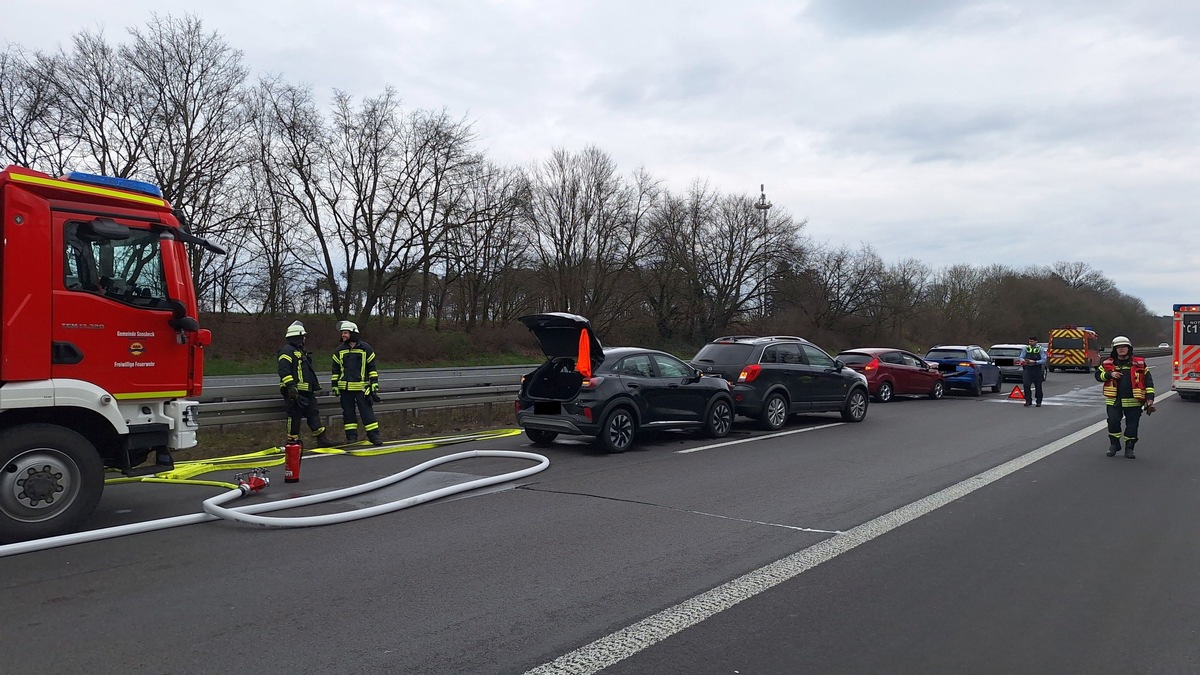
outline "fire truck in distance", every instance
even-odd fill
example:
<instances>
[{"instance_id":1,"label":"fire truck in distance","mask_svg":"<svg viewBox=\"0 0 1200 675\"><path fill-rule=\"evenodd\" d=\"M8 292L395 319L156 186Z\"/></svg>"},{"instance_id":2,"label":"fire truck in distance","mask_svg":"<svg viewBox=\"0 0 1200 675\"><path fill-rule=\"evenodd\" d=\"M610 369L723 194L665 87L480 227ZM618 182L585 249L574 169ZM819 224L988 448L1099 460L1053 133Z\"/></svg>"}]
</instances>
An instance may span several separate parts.
<instances>
[{"instance_id":1,"label":"fire truck in distance","mask_svg":"<svg viewBox=\"0 0 1200 675\"><path fill-rule=\"evenodd\" d=\"M14 165L0 172L0 295L0 543L54 535L77 528L95 508L103 489L106 466L132 476L153 473L171 467L171 451L196 445L196 398L202 391L203 347L211 342L211 333L199 327L197 305L185 243L193 243L223 254L220 248L190 233L183 215L171 208L155 185L138 181L75 173L59 179Z\"/></svg>"},{"instance_id":2,"label":"fire truck in distance","mask_svg":"<svg viewBox=\"0 0 1200 675\"><path fill-rule=\"evenodd\" d=\"M1100 345L1097 333L1089 327L1069 325L1049 330L1048 357L1048 366L1050 371L1076 369L1088 372L1100 365Z\"/></svg>"},{"instance_id":3,"label":"fire truck in distance","mask_svg":"<svg viewBox=\"0 0 1200 675\"><path fill-rule=\"evenodd\" d=\"M1200 303L1173 305L1172 389L1178 392L1183 400L1200 400Z\"/></svg>"}]
</instances>

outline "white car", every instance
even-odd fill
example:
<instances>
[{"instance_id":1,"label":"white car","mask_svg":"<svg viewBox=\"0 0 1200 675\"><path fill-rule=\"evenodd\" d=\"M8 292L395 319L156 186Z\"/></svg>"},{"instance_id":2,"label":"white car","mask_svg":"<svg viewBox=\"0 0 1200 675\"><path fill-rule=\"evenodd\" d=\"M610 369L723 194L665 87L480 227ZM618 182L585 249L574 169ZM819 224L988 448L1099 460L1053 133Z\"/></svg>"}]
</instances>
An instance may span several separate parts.
<instances>
[{"instance_id":1,"label":"white car","mask_svg":"<svg viewBox=\"0 0 1200 675\"><path fill-rule=\"evenodd\" d=\"M1163 342L1158 345L1158 348L1163 349L1170 349L1171 347L1172 346L1167 343Z\"/></svg>"}]
</instances>

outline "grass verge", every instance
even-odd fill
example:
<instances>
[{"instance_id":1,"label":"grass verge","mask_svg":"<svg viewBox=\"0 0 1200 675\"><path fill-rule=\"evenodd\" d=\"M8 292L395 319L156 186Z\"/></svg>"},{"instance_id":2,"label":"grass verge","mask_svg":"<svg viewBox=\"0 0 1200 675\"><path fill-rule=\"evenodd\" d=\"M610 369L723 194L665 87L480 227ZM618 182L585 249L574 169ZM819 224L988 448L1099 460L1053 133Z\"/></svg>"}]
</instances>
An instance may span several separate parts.
<instances>
[{"instance_id":1,"label":"grass verge","mask_svg":"<svg viewBox=\"0 0 1200 675\"><path fill-rule=\"evenodd\" d=\"M511 405L496 403L489 408L483 405L413 411L408 413L381 413L378 417L384 441L395 441L407 439L515 427ZM196 447L175 452L173 457L179 461L206 459L257 451L284 444L286 437L286 420L282 414L278 422L233 425L201 428L199 442ZM327 432L334 441L343 442L344 436L340 418L333 418ZM307 425L302 423L302 439L306 447L316 447Z\"/></svg>"}]
</instances>

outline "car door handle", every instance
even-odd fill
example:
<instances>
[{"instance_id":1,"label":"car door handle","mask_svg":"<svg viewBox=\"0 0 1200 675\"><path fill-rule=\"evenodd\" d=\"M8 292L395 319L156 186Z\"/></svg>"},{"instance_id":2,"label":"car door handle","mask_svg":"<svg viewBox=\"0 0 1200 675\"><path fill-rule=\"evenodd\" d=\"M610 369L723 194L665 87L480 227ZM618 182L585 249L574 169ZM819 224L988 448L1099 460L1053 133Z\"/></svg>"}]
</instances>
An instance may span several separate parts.
<instances>
[{"instance_id":1,"label":"car door handle","mask_svg":"<svg viewBox=\"0 0 1200 675\"><path fill-rule=\"evenodd\" d=\"M680 385L677 383L672 383L668 385L668 388L679 388Z\"/></svg>"},{"instance_id":2,"label":"car door handle","mask_svg":"<svg viewBox=\"0 0 1200 675\"><path fill-rule=\"evenodd\" d=\"M627 387L631 389L636 389L640 386L636 383L632 383L632 382L627 384Z\"/></svg>"}]
</instances>

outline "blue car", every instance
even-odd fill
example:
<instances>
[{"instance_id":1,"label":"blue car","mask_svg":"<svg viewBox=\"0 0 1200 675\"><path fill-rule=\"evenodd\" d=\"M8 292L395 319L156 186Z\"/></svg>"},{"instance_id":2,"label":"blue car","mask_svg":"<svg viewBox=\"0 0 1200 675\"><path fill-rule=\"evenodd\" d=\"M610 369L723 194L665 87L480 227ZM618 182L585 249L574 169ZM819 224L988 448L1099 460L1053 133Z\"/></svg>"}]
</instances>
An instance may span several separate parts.
<instances>
[{"instance_id":1,"label":"blue car","mask_svg":"<svg viewBox=\"0 0 1200 675\"><path fill-rule=\"evenodd\" d=\"M978 345L939 345L932 348L924 358L927 362L935 363L943 376L945 386L949 389L962 389L972 396L981 396L984 387L989 387L993 393L1000 391L1002 380L1001 370L983 348Z\"/></svg>"}]
</instances>

